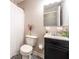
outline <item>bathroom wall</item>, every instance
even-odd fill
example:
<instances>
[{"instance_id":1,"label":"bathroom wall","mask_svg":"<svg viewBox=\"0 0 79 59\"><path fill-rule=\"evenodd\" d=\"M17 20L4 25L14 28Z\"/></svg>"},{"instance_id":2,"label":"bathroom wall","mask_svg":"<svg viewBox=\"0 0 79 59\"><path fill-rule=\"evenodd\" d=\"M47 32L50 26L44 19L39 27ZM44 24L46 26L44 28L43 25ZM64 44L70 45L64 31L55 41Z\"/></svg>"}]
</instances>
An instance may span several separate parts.
<instances>
[{"instance_id":1,"label":"bathroom wall","mask_svg":"<svg viewBox=\"0 0 79 59\"><path fill-rule=\"evenodd\" d=\"M11 2L11 7L10 5L11 9L11 12L10 10L11 16L11 32L10 45L10 58L15 55L19 53L20 46L23 44L24 36L24 11L23 10L12 3Z\"/></svg>"},{"instance_id":2,"label":"bathroom wall","mask_svg":"<svg viewBox=\"0 0 79 59\"><path fill-rule=\"evenodd\" d=\"M53 1L53 0L51 0L49 1L49 0L26 0L24 1L24 6L22 5L23 4L23 2L22 3L19 3L19 6L21 6L22 8L24 8L24 11L25 11L25 35L28 34L29 31L28 31L28 24L32 24L33 27L32 33L33 35L37 35L38 36L40 41L39 42L41 42L43 40L43 36L45 34L45 28L43 23L44 23L43 21L45 20L43 20L43 13L44 11L43 11L43 4L46 4L44 2L48 3L47 2ZM65 26L68 21L68 16L67 16L68 14L67 14L67 11L66 8L68 7L66 6L67 4L64 5L63 12L65 12L63 13L64 15L63 15L63 19L65 19L65 21L63 21L65 23L63 24ZM56 27L51 27L50 31L54 32L53 31L56 31L57 29ZM46 2L46 1L48 1ZM64 17L65 17L65 18ZM67 17L67 18L66 18Z\"/></svg>"},{"instance_id":3,"label":"bathroom wall","mask_svg":"<svg viewBox=\"0 0 79 59\"><path fill-rule=\"evenodd\" d=\"M69 24L69 20L68 9L68 3L69 1L68 0L64 0L63 7L63 18L64 22L63 20L63 26L68 26Z\"/></svg>"},{"instance_id":4,"label":"bathroom wall","mask_svg":"<svg viewBox=\"0 0 79 59\"><path fill-rule=\"evenodd\" d=\"M43 37L45 30L44 26L43 25L43 10L42 1L44 0L26 0L25 3L26 1L25 8L25 15L26 27L25 25L26 34L28 34L28 24L32 24L33 27L32 32L33 35L37 35L39 38L39 42L42 42Z\"/></svg>"}]
</instances>

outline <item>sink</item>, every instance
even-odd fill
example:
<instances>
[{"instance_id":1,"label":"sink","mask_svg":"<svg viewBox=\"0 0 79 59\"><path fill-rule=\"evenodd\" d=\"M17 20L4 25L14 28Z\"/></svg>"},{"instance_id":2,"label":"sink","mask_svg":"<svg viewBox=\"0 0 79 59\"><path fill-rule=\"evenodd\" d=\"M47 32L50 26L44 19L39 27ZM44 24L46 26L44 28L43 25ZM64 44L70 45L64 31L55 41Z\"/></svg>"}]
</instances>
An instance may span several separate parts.
<instances>
[{"instance_id":1,"label":"sink","mask_svg":"<svg viewBox=\"0 0 79 59\"><path fill-rule=\"evenodd\" d=\"M67 37L55 35L51 35L48 33L47 32L44 36L44 38L51 38L61 40L65 40L69 41L69 38Z\"/></svg>"}]
</instances>

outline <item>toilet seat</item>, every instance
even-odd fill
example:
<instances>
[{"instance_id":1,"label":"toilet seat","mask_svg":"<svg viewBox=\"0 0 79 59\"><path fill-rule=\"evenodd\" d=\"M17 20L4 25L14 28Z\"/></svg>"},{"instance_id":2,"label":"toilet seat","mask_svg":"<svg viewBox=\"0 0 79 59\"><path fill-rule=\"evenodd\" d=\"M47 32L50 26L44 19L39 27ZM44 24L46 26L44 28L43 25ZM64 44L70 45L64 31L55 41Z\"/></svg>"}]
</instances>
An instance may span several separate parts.
<instances>
[{"instance_id":1,"label":"toilet seat","mask_svg":"<svg viewBox=\"0 0 79 59\"><path fill-rule=\"evenodd\" d=\"M20 53L23 55L27 55L31 54L33 49L32 46L26 44L24 45L20 48Z\"/></svg>"}]
</instances>

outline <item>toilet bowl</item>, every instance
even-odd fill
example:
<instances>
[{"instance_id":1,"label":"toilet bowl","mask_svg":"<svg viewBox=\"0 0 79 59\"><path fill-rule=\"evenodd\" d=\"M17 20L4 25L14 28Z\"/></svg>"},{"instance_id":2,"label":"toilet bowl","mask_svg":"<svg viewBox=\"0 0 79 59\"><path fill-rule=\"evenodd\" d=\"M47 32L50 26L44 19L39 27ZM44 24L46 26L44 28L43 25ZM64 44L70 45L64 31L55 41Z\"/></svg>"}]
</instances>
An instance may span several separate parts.
<instances>
[{"instance_id":1,"label":"toilet bowl","mask_svg":"<svg viewBox=\"0 0 79 59\"><path fill-rule=\"evenodd\" d=\"M24 44L26 45L24 45L20 48L20 52L22 56L22 59L28 59L29 56L29 59L31 59L32 50L33 50L32 46L28 45Z\"/></svg>"},{"instance_id":2,"label":"toilet bowl","mask_svg":"<svg viewBox=\"0 0 79 59\"><path fill-rule=\"evenodd\" d=\"M22 59L31 59L31 55L33 50L33 46L34 46L36 42L37 36L27 35L26 36L25 43L27 44L22 45L20 49L20 54L22 55Z\"/></svg>"}]
</instances>

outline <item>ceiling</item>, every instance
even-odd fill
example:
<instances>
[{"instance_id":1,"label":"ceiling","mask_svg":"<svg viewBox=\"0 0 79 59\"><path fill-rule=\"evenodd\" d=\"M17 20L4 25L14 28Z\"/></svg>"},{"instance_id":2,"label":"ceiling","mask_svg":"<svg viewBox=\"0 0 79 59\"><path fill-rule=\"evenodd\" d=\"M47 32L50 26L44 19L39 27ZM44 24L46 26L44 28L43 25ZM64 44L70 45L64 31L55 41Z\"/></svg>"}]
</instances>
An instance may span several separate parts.
<instances>
[{"instance_id":1,"label":"ceiling","mask_svg":"<svg viewBox=\"0 0 79 59\"><path fill-rule=\"evenodd\" d=\"M14 3L19 3L25 0L10 0Z\"/></svg>"}]
</instances>

